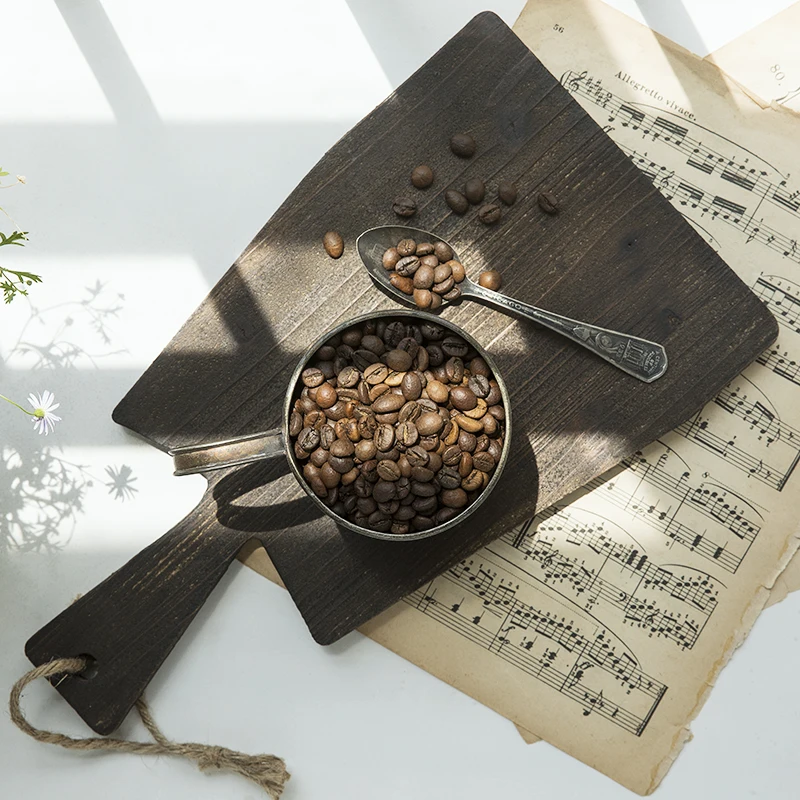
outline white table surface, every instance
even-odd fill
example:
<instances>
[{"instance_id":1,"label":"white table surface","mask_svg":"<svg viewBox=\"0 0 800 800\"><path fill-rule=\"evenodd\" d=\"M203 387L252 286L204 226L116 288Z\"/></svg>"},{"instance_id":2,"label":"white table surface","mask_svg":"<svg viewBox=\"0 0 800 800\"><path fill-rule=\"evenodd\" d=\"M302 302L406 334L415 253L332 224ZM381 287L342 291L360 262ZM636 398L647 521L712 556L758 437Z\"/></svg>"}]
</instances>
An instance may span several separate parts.
<instances>
[{"instance_id":1,"label":"white table surface","mask_svg":"<svg viewBox=\"0 0 800 800\"><path fill-rule=\"evenodd\" d=\"M30 296L0 309L0 392L21 398L47 387L56 392L64 420L48 440L33 435L28 418L10 408L0 408L0 543L13 537L23 548L0 548L0 695L28 668L23 642L79 593L89 589L190 510L202 494L203 478L172 479L169 459L113 425L110 411L292 188L332 144L486 4L475 0L311 0L279 3L92 0L0 0L0 166L27 176L28 185L3 192L0 201L31 234L28 248L13 253L14 265L46 276ZM356 633L327 649L314 644L287 594L237 563L230 571L147 691L156 717L168 736L284 755L293 774L285 800L528 797L626 798L630 792L546 744L526 746L508 721ZM659 791L659 798L793 798L797 797L800 688L793 669L800 655L800 597L794 596L766 612L727 668L693 728L695 735ZM0 799L253 798L265 796L239 777L202 775L191 765L174 759L75 753L36 743L15 730L4 711L0 716ZM714 49L789 4L786 0L727 2L721 20L716 0L617 0L613 4L700 53ZM25 708L37 724L79 736L88 731L53 690L43 684L27 690ZM32 538L37 522L33 487L52 526L51 547L38 551ZM490 4L511 25L523 5L520 0ZM126 466L128 498L116 498L107 469L118 474ZM53 485L70 491L62 499L45 487L47 466L64 470ZM120 733L145 738L141 725L129 719Z\"/></svg>"}]
</instances>

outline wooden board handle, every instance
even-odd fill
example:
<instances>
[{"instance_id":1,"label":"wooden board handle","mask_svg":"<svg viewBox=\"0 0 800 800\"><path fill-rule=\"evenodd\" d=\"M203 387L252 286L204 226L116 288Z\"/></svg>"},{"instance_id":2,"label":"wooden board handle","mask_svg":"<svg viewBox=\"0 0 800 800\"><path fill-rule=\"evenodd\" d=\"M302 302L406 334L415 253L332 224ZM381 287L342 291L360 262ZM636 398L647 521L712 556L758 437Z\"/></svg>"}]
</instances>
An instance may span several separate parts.
<instances>
[{"instance_id":1,"label":"wooden board handle","mask_svg":"<svg viewBox=\"0 0 800 800\"><path fill-rule=\"evenodd\" d=\"M26 645L26 655L37 666L56 658L82 655L94 658L93 668L84 676L68 677L55 683L59 692L93 730L102 735L111 733L119 726L243 545L254 537L252 533L228 529L216 521L213 498L208 492L196 509L167 533L66 609L30 638Z\"/></svg>"}]
</instances>

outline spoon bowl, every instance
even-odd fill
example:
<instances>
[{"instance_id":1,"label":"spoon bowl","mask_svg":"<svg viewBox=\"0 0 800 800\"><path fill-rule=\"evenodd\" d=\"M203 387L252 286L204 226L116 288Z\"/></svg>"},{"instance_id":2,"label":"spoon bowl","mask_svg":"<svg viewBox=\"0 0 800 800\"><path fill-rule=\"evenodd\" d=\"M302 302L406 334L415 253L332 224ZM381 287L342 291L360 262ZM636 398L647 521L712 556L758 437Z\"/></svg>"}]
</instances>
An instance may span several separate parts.
<instances>
[{"instance_id":1,"label":"spoon bowl","mask_svg":"<svg viewBox=\"0 0 800 800\"><path fill-rule=\"evenodd\" d=\"M558 333L602 358L624 372L646 383L650 383L661 377L666 371L668 363L666 351L661 344L577 320L536 307L481 286L467 277L459 285L462 295L455 301L443 300L439 310L452 302L460 302L465 298L472 299L515 317L538 323ZM390 271L385 269L382 262L384 252L403 239L410 238L417 242L443 242L451 248L454 259L463 264L457 252L449 242L430 232L406 226L389 225L368 229L357 238L356 246L360 257L373 280L385 292L405 305L416 308L413 298L391 284Z\"/></svg>"}]
</instances>

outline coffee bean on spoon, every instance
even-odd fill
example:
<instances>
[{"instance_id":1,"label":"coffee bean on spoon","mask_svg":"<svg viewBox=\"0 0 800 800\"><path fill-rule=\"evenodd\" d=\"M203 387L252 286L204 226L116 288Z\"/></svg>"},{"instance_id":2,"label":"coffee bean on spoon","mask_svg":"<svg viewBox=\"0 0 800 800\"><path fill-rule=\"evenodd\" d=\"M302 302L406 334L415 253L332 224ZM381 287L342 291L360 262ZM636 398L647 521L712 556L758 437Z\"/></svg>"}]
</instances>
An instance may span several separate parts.
<instances>
[{"instance_id":1,"label":"coffee bean on spoon","mask_svg":"<svg viewBox=\"0 0 800 800\"><path fill-rule=\"evenodd\" d=\"M479 285L485 288L498 292L502 284L502 278L499 272L495 270L488 270L481 273L478 280Z\"/></svg>"}]
</instances>

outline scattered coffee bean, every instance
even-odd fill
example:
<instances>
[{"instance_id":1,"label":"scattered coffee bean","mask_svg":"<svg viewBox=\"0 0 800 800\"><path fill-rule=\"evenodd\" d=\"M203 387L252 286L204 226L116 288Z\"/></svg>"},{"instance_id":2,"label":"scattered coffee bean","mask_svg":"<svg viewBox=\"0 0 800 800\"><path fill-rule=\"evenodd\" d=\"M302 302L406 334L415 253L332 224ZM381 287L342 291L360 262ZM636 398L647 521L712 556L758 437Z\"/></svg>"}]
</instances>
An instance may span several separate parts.
<instances>
[{"instance_id":1,"label":"scattered coffee bean","mask_svg":"<svg viewBox=\"0 0 800 800\"><path fill-rule=\"evenodd\" d=\"M490 225L497 223L500 219L502 215L501 209L498 205L491 203L483 205L479 210L478 215L479 219L485 224Z\"/></svg>"},{"instance_id":2,"label":"scattered coffee bean","mask_svg":"<svg viewBox=\"0 0 800 800\"><path fill-rule=\"evenodd\" d=\"M456 155L463 158L469 158L473 156L476 150L476 144L474 138L468 134L460 133L452 136L450 140L450 147L452 152Z\"/></svg>"},{"instance_id":3,"label":"scattered coffee bean","mask_svg":"<svg viewBox=\"0 0 800 800\"><path fill-rule=\"evenodd\" d=\"M433 182L434 178L434 174L431 168L426 165L419 165L411 172L411 182L416 188L423 189L429 187Z\"/></svg>"},{"instance_id":4,"label":"scattered coffee bean","mask_svg":"<svg viewBox=\"0 0 800 800\"><path fill-rule=\"evenodd\" d=\"M417 210L417 206L415 201L409 198L401 197L395 199L392 208L395 214L401 217L407 218L413 216Z\"/></svg>"},{"instance_id":5,"label":"scattered coffee bean","mask_svg":"<svg viewBox=\"0 0 800 800\"><path fill-rule=\"evenodd\" d=\"M485 196L485 184L480 178L472 178L466 182L465 187L464 194L470 203L477 204L483 200Z\"/></svg>"},{"instance_id":6,"label":"scattered coffee bean","mask_svg":"<svg viewBox=\"0 0 800 800\"><path fill-rule=\"evenodd\" d=\"M557 198L551 191L547 190L538 195L537 200L538 204L542 211L552 215L558 213L560 206Z\"/></svg>"},{"instance_id":7,"label":"scattered coffee bean","mask_svg":"<svg viewBox=\"0 0 800 800\"><path fill-rule=\"evenodd\" d=\"M516 186L514 183L507 181L501 181L498 186L498 195L500 200L505 204L510 206L514 204L518 195L518 191Z\"/></svg>"},{"instance_id":8,"label":"scattered coffee bean","mask_svg":"<svg viewBox=\"0 0 800 800\"><path fill-rule=\"evenodd\" d=\"M433 323L417 324L404 319L353 326L321 347L302 373L288 425L294 456L301 464L307 486L332 512L360 526L397 535L426 530L455 518L485 489L504 450L505 414L498 386L484 360L477 356L465 362L475 351L460 337ZM454 278L454 260L436 258L436 263L416 267L432 269L433 289ZM418 257L415 244L412 253L417 262L434 255L423 246ZM429 289L421 289L430 296L431 305L442 297ZM394 247L398 264L403 256Z\"/></svg>"},{"instance_id":9,"label":"scattered coffee bean","mask_svg":"<svg viewBox=\"0 0 800 800\"><path fill-rule=\"evenodd\" d=\"M331 258L337 259L342 255L344 248L344 243L340 234L335 231L327 231L323 238L323 245L326 252Z\"/></svg>"},{"instance_id":10,"label":"scattered coffee bean","mask_svg":"<svg viewBox=\"0 0 800 800\"><path fill-rule=\"evenodd\" d=\"M460 191L450 189L445 194L445 200L448 206L456 213L462 215L469 209L469 201Z\"/></svg>"},{"instance_id":11,"label":"scattered coffee bean","mask_svg":"<svg viewBox=\"0 0 800 800\"><path fill-rule=\"evenodd\" d=\"M479 285L490 290L497 291L501 288L502 280L500 273L495 270L488 270L481 273L478 280Z\"/></svg>"}]
</instances>

